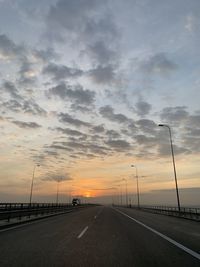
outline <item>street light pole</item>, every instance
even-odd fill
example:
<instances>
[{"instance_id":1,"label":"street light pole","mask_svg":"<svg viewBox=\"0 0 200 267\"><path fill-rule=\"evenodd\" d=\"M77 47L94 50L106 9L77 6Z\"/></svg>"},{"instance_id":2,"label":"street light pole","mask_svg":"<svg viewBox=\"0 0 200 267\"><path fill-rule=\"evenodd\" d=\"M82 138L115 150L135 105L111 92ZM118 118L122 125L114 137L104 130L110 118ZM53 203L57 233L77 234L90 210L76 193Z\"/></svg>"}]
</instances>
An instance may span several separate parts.
<instances>
[{"instance_id":1,"label":"street light pole","mask_svg":"<svg viewBox=\"0 0 200 267\"><path fill-rule=\"evenodd\" d=\"M122 192L122 186L120 184L120 193L121 205L121 207L123 203Z\"/></svg>"},{"instance_id":2,"label":"street light pole","mask_svg":"<svg viewBox=\"0 0 200 267\"><path fill-rule=\"evenodd\" d=\"M57 184L57 189L56 202L57 206L58 205L58 201L59 187L59 183L60 181L58 179Z\"/></svg>"},{"instance_id":3,"label":"street light pole","mask_svg":"<svg viewBox=\"0 0 200 267\"><path fill-rule=\"evenodd\" d=\"M119 189L119 202L121 205L121 207L123 203L122 198L122 190L121 185L122 184L118 185Z\"/></svg>"},{"instance_id":4,"label":"street light pole","mask_svg":"<svg viewBox=\"0 0 200 267\"><path fill-rule=\"evenodd\" d=\"M35 171L36 167L39 167L41 165L39 164L35 164L33 170L33 172L31 184L30 197L29 203L31 206L32 200L33 186Z\"/></svg>"},{"instance_id":5,"label":"street light pole","mask_svg":"<svg viewBox=\"0 0 200 267\"><path fill-rule=\"evenodd\" d=\"M136 170L136 174L137 188L137 194L138 206L138 210L140 207L140 203L139 190L138 176L138 172L137 167L136 165L131 165L132 168L133 166Z\"/></svg>"},{"instance_id":6,"label":"street light pole","mask_svg":"<svg viewBox=\"0 0 200 267\"><path fill-rule=\"evenodd\" d=\"M169 126L165 124L160 124L157 126L164 127L168 128L169 132L170 141L171 149L172 158L173 166L175 180L176 192L177 198L178 208L179 212L181 210L180 208L180 204L179 193L177 179L176 171L175 160L173 146L172 140L172 136L170 126Z\"/></svg>"},{"instance_id":7,"label":"street light pole","mask_svg":"<svg viewBox=\"0 0 200 267\"><path fill-rule=\"evenodd\" d=\"M121 180L125 181L126 189L126 205L128 208L128 199L127 186L127 180L124 178Z\"/></svg>"}]
</instances>

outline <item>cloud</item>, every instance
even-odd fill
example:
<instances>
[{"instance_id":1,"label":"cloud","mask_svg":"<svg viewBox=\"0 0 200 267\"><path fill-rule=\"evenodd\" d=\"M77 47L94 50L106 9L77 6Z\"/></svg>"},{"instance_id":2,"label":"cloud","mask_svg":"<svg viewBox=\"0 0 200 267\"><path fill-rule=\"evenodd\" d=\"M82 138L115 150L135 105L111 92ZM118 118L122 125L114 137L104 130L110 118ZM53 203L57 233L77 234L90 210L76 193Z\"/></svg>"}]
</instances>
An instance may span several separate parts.
<instances>
[{"instance_id":1,"label":"cloud","mask_svg":"<svg viewBox=\"0 0 200 267\"><path fill-rule=\"evenodd\" d=\"M136 124L138 127L138 129L146 134L156 135L156 130L158 129L158 125L152 120L146 119L140 119L142 120L138 120L137 119Z\"/></svg>"},{"instance_id":2,"label":"cloud","mask_svg":"<svg viewBox=\"0 0 200 267\"><path fill-rule=\"evenodd\" d=\"M63 174L65 173L59 173L59 170L58 173L54 174L56 173L50 173L46 174L46 176L41 179L44 181L53 181L60 182L67 181L71 181L74 179L70 176L71 175L67 173Z\"/></svg>"},{"instance_id":3,"label":"cloud","mask_svg":"<svg viewBox=\"0 0 200 267\"><path fill-rule=\"evenodd\" d=\"M19 56L23 55L24 51L25 51L24 47L16 44L11 40L4 34L0 34L0 58L5 59L13 59Z\"/></svg>"},{"instance_id":4,"label":"cloud","mask_svg":"<svg viewBox=\"0 0 200 267\"><path fill-rule=\"evenodd\" d=\"M116 77L115 70L114 66L112 65L102 66L100 65L95 68L90 70L88 73L89 77L91 77L92 81L98 84L110 84L114 82Z\"/></svg>"},{"instance_id":5,"label":"cloud","mask_svg":"<svg viewBox=\"0 0 200 267\"><path fill-rule=\"evenodd\" d=\"M169 156L171 155L171 151L170 144L159 143L158 150L158 155L161 156ZM189 149L185 147L181 147L174 144L173 145L175 155L182 154L187 154L191 153L190 149Z\"/></svg>"},{"instance_id":6,"label":"cloud","mask_svg":"<svg viewBox=\"0 0 200 267\"><path fill-rule=\"evenodd\" d=\"M116 139L120 138L120 135L117 131L113 130L107 130L106 133L107 137L112 140L112 139Z\"/></svg>"},{"instance_id":7,"label":"cloud","mask_svg":"<svg viewBox=\"0 0 200 267\"><path fill-rule=\"evenodd\" d=\"M87 135L79 131L70 129L68 128L64 128L58 127L54 129L58 130L56 131L62 132L62 133L67 135L81 137L85 137L86 139Z\"/></svg>"},{"instance_id":8,"label":"cloud","mask_svg":"<svg viewBox=\"0 0 200 267\"><path fill-rule=\"evenodd\" d=\"M198 153L200 152L200 148L199 144L200 140L200 115L192 115L188 116L186 121L184 121L184 125L183 125L181 133L182 142L182 146L183 146L191 151L191 153Z\"/></svg>"},{"instance_id":9,"label":"cloud","mask_svg":"<svg viewBox=\"0 0 200 267\"><path fill-rule=\"evenodd\" d=\"M97 0L83 0L85 1L79 0L72 1L58 0L56 4L51 6L48 14L47 19L48 25L56 29L61 27L69 31L73 31L82 29L84 25L92 15L93 12L95 7L97 6L98 2Z\"/></svg>"},{"instance_id":10,"label":"cloud","mask_svg":"<svg viewBox=\"0 0 200 267\"><path fill-rule=\"evenodd\" d=\"M171 73L177 70L178 66L174 63L168 59L165 53L158 53L152 56L140 63L140 70L142 70L144 72L151 74L155 74L166 75Z\"/></svg>"},{"instance_id":11,"label":"cloud","mask_svg":"<svg viewBox=\"0 0 200 267\"><path fill-rule=\"evenodd\" d=\"M27 58L23 58L22 60L21 58L21 65L20 69L18 73L19 74L18 83L21 85L34 85L37 80L37 74L38 74L33 63L30 62Z\"/></svg>"},{"instance_id":12,"label":"cloud","mask_svg":"<svg viewBox=\"0 0 200 267\"><path fill-rule=\"evenodd\" d=\"M136 135L135 138L138 144L141 145L145 146L145 148L147 148L156 147L156 146L158 142L157 138L153 137L151 137L144 135Z\"/></svg>"},{"instance_id":13,"label":"cloud","mask_svg":"<svg viewBox=\"0 0 200 267\"><path fill-rule=\"evenodd\" d=\"M4 102L1 104L3 108L5 108L9 110L10 111L17 112L21 112L22 108L22 105L16 100L9 100L11 101Z\"/></svg>"},{"instance_id":14,"label":"cloud","mask_svg":"<svg viewBox=\"0 0 200 267\"><path fill-rule=\"evenodd\" d=\"M59 58L59 54L56 52L55 51L52 47L48 47L50 48L42 49L33 49L32 52L33 56L38 60L43 62L44 63L50 63L48 62L52 59L57 59Z\"/></svg>"},{"instance_id":15,"label":"cloud","mask_svg":"<svg viewBox=\"0 0 200 267\"><path fill-rule=\"evenodd\" d=\"M98 144L94 144L94 143L89 141L85 141L80 138L81 139L70 138L70 141L66 142L55 142L50 146L47 148L55 149L66 150L73 153L70 154L70 156L77 157L80 155L88 157L87 156L89 155L90 158L92 153L93 157L92 155L93 158L95 155L108 155L109 151L110 152L112 151L107 147L103 145Z\"/></svg>"},{"instance_id":16,"label":"cloud","mask_svg":"<svg viewBox=\"0 0 200 267\"><path fill-rule=\"evenodd\" d=\"M164 123L168 124L173 127L172 130L173 135L179 134L179 147L176 148L178 154L179 153L199 153L200 150L198 144L200 140L199 136L200 130L200 115L196 114L191 114L187 111L187 107L183 106L178 106L176 107L167 107L162 110L160 115L161 119ZM165 155L165 151L164 153L165 148L161 148L161 153L163 152ZM176 133L177 127L179 127L179 131L177 132Z\"/></svg>"},{"instance_id":17,"label":"cloud","mask_svg":"<svg viewBox=\"0 0 200 267\"><path fill-rule=\"evenodd\" d=\"M69 41L69 36L74 40L81 40L82 44L92 44L92 46L97 42L101 40L107 40L107 42L111 44L115 44L114 39L117 40L116 36L118 32L117 28L113 22L112 17L107 6L108 1L101 2L97 0L77 0L71 1L59 0L55 5L51 5L48 14L46 18L47 28L47 37L54 41L63 41L67 35ZM88 47L88 45L85 46Z\"/></svg>"},{"instance_id":18,"label":"cloud","mask_svg":"<svg viewBox=\"0 0 200 267\"><path fill-rule=\"evenodd\" d=\"M103 125L96 125L98 126L94 126L92 130L94 133L102 133L106 130L105 129Z\"/></svg>"},{"instance_id":19,"label":"cloud","mask_svg":"<svg viewBox=\"0 0 200 267\"><path fill-rule=\"evenodd\" d=\"M110 149L104 146L100 145L97 145L92 143L88 145L88 147L91 152L95 154L103 155L107 156L110 151Z\"/></svg>"},{"instance_id":20,"label":"cloud","mask_svg":"<svg viewBox=\"0 0 200 267\"><path fill-rule=\"evenodd\" d=\"M83 72L82 70L75 68L71 68L64 65L58 65L54 63L51 63L44 67L42 73L50 76L54 79L53 80L57 81L68 78L76 78L82 76Z\"/></svg>"},{"instance_id":21,"label":"cloud","mask_svg":"<svg viewBox=\"0 0 200 267\"><path fill-rule=\"evenodd\" d=\"M7 110L20 113L20 112L24 112L25 113L34 115L45 116L47 113L44 109L39 106L33 99L29 100L26 100L18 101L14 99L12 99L8 101L2 103L2 107L5 107Z\"/></svg>"},{"instance_id":22,"label":"cloud","mask_svg":"<svg viewBox=\"0 0 200 267\"><path fill-rule=\"evenodd\" d=\"M144 101L138 101L136 104L136 113L140 116L148 115L152 107L150 104Z\"/></svg>"},{"instance_id":23,"label":"cloud","mask_svg":"<svg viewBox=\"0 0 200 267\"><path fill-rule=\"evenodd\" d=\"M87 89L84 90L81 85L73 86L75 87L68 85L66 87L66 84L62 83L48 90L47 94L50 95L52 95L60 97L62 99L69 98L74 104L83 106L84 105L89 106L87 105L92 105L95 99L95 92L92 91Z\"/></svg>"},{"instance_id":24,"label":"cloud","mask_svg":"<svg viewBox=\"0 0 200 267\"><path fill-rule=\"evenodd\" d=\"M21 100L24 99L20 96L19 92L13 83L9 81L4 81L4 82L1 88L0 88L1 90L4 89L4 91L8 93L13 99Z\"/></svg>"},{"instance_id":25,"label":"cloud","mask_svg":"<svg viewBox=\"0 0 200 267\"><path fill-rule=\"evenodd\" d=\"M200 147L199 145L200 139L199 135L197 136L191 134L191 132L187 135L187 133L184 137L183 135L183 139L182 143L183 147L189 151L191 152L189 153L200 153Z\"/></svg>"},{"instance_id":26,"label":"cloud","mask_svg":"<svg viewBox=\"0 0 200 267\"><path fill-rule=\"evenodd\" d=\"M45 116L47 113L44 109L39 106L33 99L29 99L31 100L26 100L24 101L22 107L22 111L23 109L25 113L30 113L28 114L36 115Z\"/></svg>"},{"instance_id":27,"label":"cloud","mask_svg":"<svg viewBox=\"0 0 200 267\"><path fill-rule=\"evenodd\" d=\"M102 40L98 40L93 44L89 44L86 49L85 52L87 54L93 59L94 59L95 63L100 64L100 66L104 66L110 63L115 63L117 58L117 54L114 50L113 52L113 48L109 48L107 43L106 45ZM107 68L108 70L108 67Z\"/></svg>"},{"instance_id":28,"label":"cloud","mask_svg":"<svg viewBox=\"0 0 200 267\"><path fill-rule=\"evenodd\" d=\"M94 110L92 110L93 108L92 104L91 106L78 105L76 104L71 104L71 110L74 112L78 112L78 111L82 113L87 113L88 115L88 113L92 114Z\"/></svg>"},{"instance_id":29,"label":"cloud","mask_svg":"<svg viewBox=\"0 0 200 267\"><path fill-rule=\"evenodd\" d=\"M55 151L53 151L45 150L45 154L47 154L49 156L53 156L57 158L59 155L59 153Z\"/></svg>"},{"instance_id":30,"label":"cloud","mask_svg":"<svg viewBox=\"0 0 200 267\"><path fill-rule=\"evenodd\" d=\"M105 118L111 121L114 121L120 123L129 123L132 121L129 119L124 115L120 113L116 114L114 112L113 108L111 106L107 105L107 106L102 107L99 109L99 113Z\"/></svg>"},{"instance_id":31,"label":"cloud","mask_svg":"<svg viewBox=\"0 0 200 267\"><path fill-rule=\"evenodd\" d=\"M61 98L62 99L67 97L67 90L68 90L65 84L63 83L60 84L48 90L47 95L51 95L49 96L53 95Z\"/></svg>"},{"instance_id":32,"label":"cloud","mask_svg":"<svg viewBox=\"0 0 200 267\"><path fill-rule=\"evenodd\" d=\"M195 128L185 127L184 131L185 129L185 133L187 136L194 137L198 137L199 139L200 135L200 128L197 128L193 129Z\"/></svg>"},{"instance_id":33,"label":"cloud","mask_svg":"<svg viewBox=\"0 0 200 267\"><path fill-rule=\"evenodd\" d=\"M69 148L62 144L59 144L57 141L56 143L54 142L53 144L49 145L45 145L45 149L46 148L57 150L62 150L66 151L71 152L74 150L70 148Z\"/></svg>"},{"instance_id":34,"label":"cloud","mask_svg":"<svg viewBox=\"0 0 200 267\"><path fill-rule=\"evenodd\" d=\"M82 121L78 119L74 119L73 117L66 113L60 113L58 116L60 121L66 123L68 123L77 127L86 126L84 127L89 127L91 126L90 123L83 121Z\"/></svg>"},{"instance_id":35,"label":"cloud","mask_svg":"<svg viewBox=\"0 0 200 267\"><path fill-rule=\"evenodd\" d=\"M189 114L186 110L188 108L184 106L178 106L176 107L167 107L162 110L160 114L160 117L162 121L167 122L174 123L179 122L186 120Z\"/></svg>"},{"instance_id":36,"label":"cloud","mask_svg":"<svg viewBox=\"0 0 200 267\"><path fill-rule=\"evenodd\" d=\"M96 66L95 68L90 70L88 74L94 82L99 84L112 83L115 78L115 70L114 66L118 62L120 57L119 48L119 32L118 28L114 22L113 17L109 8L109 1L88 0L82 1L83 0L68 1L60 0L55 4L50 7L46 20L46 24L47 28L46 37L52 41L66 43L76 45L78 51L80 56L88 56L92 66Z\"/></svg>"},{"instance_id":37,"label":"cloud","mask_svg":"<svg viewBox=\"0 0 200 267\"><path fill-rule=\"evenodd\" d=\"M116 151L120 151L121 152L129 150L131 147L130 143L126 142L128 141L122 140L109 140L105 142L105 143Z\"/></svg>"},{"instance_id":38,"label":"cloud","mask_svg":"<svg viewBox=\"0 0 200 267\"><path fill-rule=\"evenodd\" d=\"M189 115L188 118L186 113L187 120L186 122L186 126L188 126L194 128L199 128L200 122L200 115Z\"/></svg>"},{"instance_id":39,"label":"cloud","mask_svg":"<svg viewBox=\"0 0 200 267\"><path fill-rule=\"evenodd\" d=\"M99 6L96 6L95 10L96 14L97 12L98 18L93 12L94 16L90 17L86 22L83 33L84 37L88 39L94 46L98 46L98 44L104 44L100 42L107 40L106 41L105 46L105 49L107 49L111 51L110 49L114 47L117 47L118 43L118 39L120 35L119 30L115 23L113 19L113 15L107 5L108 1L104 0L104 2L98 2Z\"/></svg>"},{"instance_id":40,"label":"cloud","mask_svg":"<svg viewBox=\"0 0 200 267\"><path fill-rule=\"evenodd\" d=\"M36 129L42 127L42 126L34 122L28 122L16 121L17 120L11 122L13 123L19 127L21 128L30 129Z\"/></svg>"}]
</instances>

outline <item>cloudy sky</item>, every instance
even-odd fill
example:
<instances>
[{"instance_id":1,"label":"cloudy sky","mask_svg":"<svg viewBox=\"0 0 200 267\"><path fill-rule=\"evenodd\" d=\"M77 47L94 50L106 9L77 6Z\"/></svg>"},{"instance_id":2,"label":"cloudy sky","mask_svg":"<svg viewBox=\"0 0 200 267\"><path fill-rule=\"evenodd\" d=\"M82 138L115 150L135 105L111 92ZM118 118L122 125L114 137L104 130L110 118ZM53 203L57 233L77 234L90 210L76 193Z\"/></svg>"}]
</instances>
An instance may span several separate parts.
<instances>
[{"instance_id":1,"label":"cloudy sky","mask_svg":"<svg viewBox=\"0 0 200 267\"><path fill-rule=\"evenodd\" d=\"M33 197L35 201L53 201L56 189L56 181L60 181L59 186L63 199L69 194L97 197L104 195L117 195L125 190L125 178L132 201L136 201L135 194L136 189L135 168L131 168L131 164L135 164L138 169L140 188L145 204L148 204L148 196L163 194L175 189L168 129L156 126L160 123L169 124L172 130L177 170L178 183L181 190L181 201L185 204L199 204L200 199L195 197L200 187L200 52L199 48L200 38L200 0L101 0L0 0L0 149L0 201L28 201L32 174L35 164L39 163L41 167L36 167ZM157 196L156 203L163 202Z\"/></svg>"}]
</instances>

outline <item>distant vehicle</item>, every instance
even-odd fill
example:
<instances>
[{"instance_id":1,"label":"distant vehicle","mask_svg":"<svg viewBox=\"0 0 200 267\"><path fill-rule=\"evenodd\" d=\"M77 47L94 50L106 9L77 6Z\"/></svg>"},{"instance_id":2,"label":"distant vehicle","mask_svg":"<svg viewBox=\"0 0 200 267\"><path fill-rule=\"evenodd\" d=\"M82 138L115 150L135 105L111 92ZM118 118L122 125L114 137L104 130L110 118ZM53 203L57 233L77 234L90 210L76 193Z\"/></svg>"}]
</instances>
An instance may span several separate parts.
<instances>
[{"instance_id":1,"label":"distant vehicle","mask_svg":"<svg viewBox=\"0 0 200 267\"><path fill-rule=\"evenodd\" d=\"M77 206L81 204L81 203L80 199L76 198L73 198L72 203L73 206Z\"/></svg>"}]
</instances>

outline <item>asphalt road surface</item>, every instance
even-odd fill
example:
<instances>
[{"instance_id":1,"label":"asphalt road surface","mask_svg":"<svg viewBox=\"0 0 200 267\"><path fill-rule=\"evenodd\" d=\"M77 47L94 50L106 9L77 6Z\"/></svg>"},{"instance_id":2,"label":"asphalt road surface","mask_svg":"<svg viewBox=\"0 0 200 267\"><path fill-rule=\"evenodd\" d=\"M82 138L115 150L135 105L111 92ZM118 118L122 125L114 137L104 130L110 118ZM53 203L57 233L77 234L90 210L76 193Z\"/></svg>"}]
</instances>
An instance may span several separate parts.
<instances>
[{"instance_id":1,"label":"asphalt road surface","mask_svg":"<svg viewBox=\"0 0 200 267\"><path fill-rule=\"evenodd\" d=\"M28 267L34 266L38 267L43 266L53 267L60 266L90 267L97 266L107 267L112 266L116 267L120 266L124 267L128 266L135 267L154 267L159 266L163 267L167 266L174 267L178 266L183 267L191 267L200 266L200 224L197 222L139 211L126 208L117 209L110 207L99 206L86 208L75 212L50 218L5 230L0 230L0 266Z\"/></svg>"}]
</instances>

